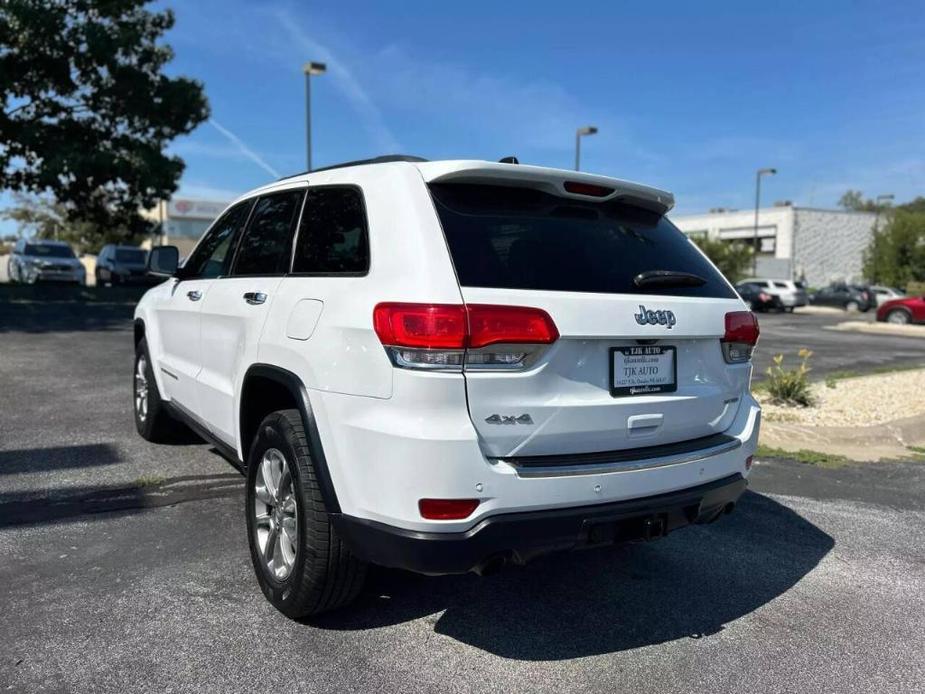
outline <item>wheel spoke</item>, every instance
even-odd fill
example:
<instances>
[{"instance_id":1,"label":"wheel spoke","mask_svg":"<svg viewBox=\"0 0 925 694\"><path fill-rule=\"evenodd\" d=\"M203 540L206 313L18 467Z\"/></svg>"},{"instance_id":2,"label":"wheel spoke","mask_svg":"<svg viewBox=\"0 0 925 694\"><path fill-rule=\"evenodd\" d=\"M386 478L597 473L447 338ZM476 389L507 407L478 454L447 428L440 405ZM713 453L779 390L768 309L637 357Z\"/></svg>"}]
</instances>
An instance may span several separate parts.
<instances>
[{"instance_id":1,"label":"wheel spoke","mask_svg":"<svg viewBox=\"0 0 925 694\"><path fill-rule=\"evenodd\" d=\"M257 499L266 506L271 507L275 505L275 498L265 485L258 485L255 489Z\"/></svg>"},{"instance_id":2,"label":"wheel spoke","mask_svg":"<svg viewBox=\"0 0 925 694\"><path fill-rule=\"evenodd\" d=\"M288 465L284 461L282 464L282 470L276 494L278 501L283 499L291 492L291 482L292 480Z\"/></svg>"},{"instance_id":3,"label":"wheel spoke","mask_svg":"<svg viewBox=\"0 0 925 694\"><path fill-rule=\"evenodd\" d=\"M273 562L278 542L278 532L275 526L271 524L267 538L266 544L263 550L264 560L268 567L272 570L271 562Z\"/></svg>"},{"instance_id":4,"label":"wheel spoke","mask_svg":"<svg viewBox=\"0 0 925 694\"><path fill-rule=\"evenodd\" d=\"M286 542L287 540L294 550L297 543L297 524L295 518L285 518L282 522L282 533Z\"/></svg>"},{"instance_id":5,"label":"wheel spoke","mask_svg":"<svg viewBox=\"0 0 925 694\"><path fill-rule=\"evenodd\" d=\"M263 481L266 489L272 499L275 499L277 494L277 485L274 467L275 467L274 461L269 456L265 456L262 462L262 471Z\"/></svg>"}]
</instances>

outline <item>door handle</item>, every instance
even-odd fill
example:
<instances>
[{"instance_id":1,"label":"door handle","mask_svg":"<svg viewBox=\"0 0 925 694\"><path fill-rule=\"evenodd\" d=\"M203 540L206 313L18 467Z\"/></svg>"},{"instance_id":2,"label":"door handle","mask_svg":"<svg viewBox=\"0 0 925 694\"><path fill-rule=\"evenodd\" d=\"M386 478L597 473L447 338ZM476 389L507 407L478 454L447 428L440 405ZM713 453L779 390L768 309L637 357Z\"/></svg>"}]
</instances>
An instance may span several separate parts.
<instances>
[{"instance_id":1,"label":"door handle","mask_svg":"<svg viewBox=\"0 0 925 694\"><path fill-rule=\"evenodd\" d=\"M202 296L202 292L197 290L192 290L187 292L188 299L192 301L196 301L200 300Z\"/></svg>"},{"instance_id":2,"label":"door handle","mask_svg":"<svg viewBox=\"0 0 925 694\"><path fill-rule=\"evenodd\" d=\"M267 296L264 292L247 292L243 294L244 301L251 305L259 305L265 303Z\"/></svg>"}]
</instances>

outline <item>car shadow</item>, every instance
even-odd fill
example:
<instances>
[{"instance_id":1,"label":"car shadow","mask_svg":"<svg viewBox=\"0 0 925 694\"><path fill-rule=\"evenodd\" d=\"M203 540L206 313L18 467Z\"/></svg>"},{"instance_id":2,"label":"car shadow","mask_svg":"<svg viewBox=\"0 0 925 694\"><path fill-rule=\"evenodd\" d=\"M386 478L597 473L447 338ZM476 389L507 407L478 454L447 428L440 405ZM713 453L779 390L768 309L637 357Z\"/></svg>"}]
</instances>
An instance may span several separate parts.
<instances>
[{"instance_id":1,"label":"car shadow","mask_svg":"<svg viewBox=\"0 0 925 694\"><path fill-rule=\"evenodd\" d=\"M234 498L243 504L243 478L238 472L201 475L189 475L161 479L155 478L142 479L127 485L77 485L58 488L0 493L0 527L37 525L75 520L86 521L105 518L107 514L133 514L149 509L208 499Z\"/></svg>"},{"instance_id":2,"label":"car shadow","mask_svg":"<svg viewBox=\"0 0 925 694\"><path fill-rule=\"evenodd\" d=\"M113 444L103 443L0 451L0 476L25 473L44 472L63 469L74 469L112 465L122 461L118 450Z\"/></svg>"},{"instance_id":3,"label":"car shadow","mask_svg":"<svg viewBox=\"0 0 925 694\"><path fill-rule=\"evenodd\" d=\"M687 528L657 542L549 556L525 567L516 567L486 578L471 576L425 577L399 571L375 570L362 601L348 610L312 619L311 626L346 631L373 629L423 618L433 622L435 632L505 658L535 661L560 660L622 651L684 638L698 639L720 633L725 625L750 613L786 592L810 572L834 546L834 539L805 519L768 496L747 492L733 514L712 525Z\"/></svg>"},{"instance_id":4,"label":"car shadow","mask_svg":"<svg viewBox=\"0 0 925 694\"><path fill-rule=\"evenodd\" d=\"M54 285L0 285L0 333L12 331L34 333L131 329L135 305L144 291L144 287L130 287L113 289Z\"/></svg>"}]
</instances>

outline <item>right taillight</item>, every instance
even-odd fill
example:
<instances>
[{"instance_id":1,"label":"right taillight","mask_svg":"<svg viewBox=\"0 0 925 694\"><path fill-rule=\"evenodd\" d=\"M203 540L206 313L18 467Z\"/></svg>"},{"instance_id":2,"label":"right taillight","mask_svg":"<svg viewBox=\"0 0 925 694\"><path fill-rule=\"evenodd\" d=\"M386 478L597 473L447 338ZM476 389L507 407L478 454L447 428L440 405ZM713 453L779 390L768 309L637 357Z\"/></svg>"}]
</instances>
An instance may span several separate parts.
<instances>
[{"instance_id":1,"label":"right taillight","mask_svg":"<svg viewBox=\"0 0 925 694\"><path fill-rule=\"evenodd\" d=\"M555 342L560 335L549 314L539 308L474 304L467 305L421 304L390 302L377 304L373 314L374 329L396 367L460 371L464 365L467 370L519 369L528 365L544 346Z\"/></svg>"},{"instance_id":2,"label":"right taillight","mask_svg":"<svg viewBox=\"0 0 925 694\"><path fill-rule=\"evenodd\" d=\"M759 336L759 325L756 317L751 311L738 311L725 314L725 333L721 343L724 358L727 363L740 363L749 361Z\"/></svg>"}]
</instances>

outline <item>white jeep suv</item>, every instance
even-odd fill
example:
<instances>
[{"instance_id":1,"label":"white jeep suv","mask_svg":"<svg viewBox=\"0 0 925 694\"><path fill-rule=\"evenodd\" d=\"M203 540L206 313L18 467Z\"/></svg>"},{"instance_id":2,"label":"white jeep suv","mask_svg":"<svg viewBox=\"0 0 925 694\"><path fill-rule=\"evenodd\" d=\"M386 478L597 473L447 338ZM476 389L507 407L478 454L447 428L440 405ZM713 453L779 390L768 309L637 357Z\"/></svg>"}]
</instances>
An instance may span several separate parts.
<instances>
[{"instance_id":1,"label":"white jeep suv","mask_svg":"<svg viewBox=\"0 0 925 694\"><path fill-rule=\"evenodd\" d=\"M152 251L148 270L170 278L144 295L135 313L134 417L141 436L157 442L183 421L247 471L246 514L250 549L259 584L270 601L288 616L301 617L344 605L359 594L368 562L431 574L482 572L555 550L658 538L686 524L710 522L732 509L744 489L758 435L760 408L750 394L751 354L758 337L758 323L716 268L664 216L674 202L671 194L635 183L584 173L506 163L384 157L289 177L244 195L216 220L180 268L173 246Z\"/></svg>"}]
</instances>

